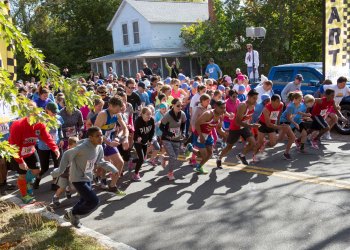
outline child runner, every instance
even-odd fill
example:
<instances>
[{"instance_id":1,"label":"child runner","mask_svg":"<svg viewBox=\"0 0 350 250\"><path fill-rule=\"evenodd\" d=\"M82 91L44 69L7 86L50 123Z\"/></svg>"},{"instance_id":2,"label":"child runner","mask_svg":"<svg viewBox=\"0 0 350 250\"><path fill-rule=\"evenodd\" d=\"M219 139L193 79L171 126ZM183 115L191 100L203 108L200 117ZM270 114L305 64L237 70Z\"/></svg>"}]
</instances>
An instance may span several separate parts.
<instances>
[{"instance_id":1,"label":"child runner","mask_svg":"<svg viewBox=\"0 0 350 250\"><path fill-rule=\"evenodd\" d=\"M182 102L176 98L172 100L172 108L166 113L161 121L160 128L162 132L162 139L163 145L170 159L167 164L168 172L167 176L170 181L175 179L173 171L175 167L180 166L181 162L177 159L179 154L180 148L180 142L183 138L184 130L185 132L186 117L185 113L181 110L182 106Z\"/></svg>"},{"instance_id":2,"label":"child runner","mask_svg":"<svg viewBox=\"0 0 350 250\"><path fill-rule=\"evenodd\" d=\"M155 130L155 123L151 111L148 107L144 107L141 112L141 116L138 117L135 122L134 145L138 158L133 160L133 163L136 163L135 172L132 178L135 181L141 181L141 178L139 172L144 161L146 156L147 150L147 144L151 143Z\"/></svg>"},{"instance_id":3,"label":"child runner","mask_svg":"<svg viewBox=\"0 0 350 250\"><path fill-rule=\"evenodd\" d=\"M62 174L56 179L57 181L56 182L59 188L56 191L52 199L52 203L57 207L60 206L60 202L59 200L62 193L65 192L66 194L67 199L70 199L71 197L71 184L69 180L69 166L67 166L67 167L63 174ZM74 148L79 140L77 137L72 137L68 138L68 150Z\"/></svg>"},{"instance_id":4,"label":"child runner","mask_svg":"<svg viewBox=\"0 0 350 250\"><path fill-rule=\"evenodd\" d=\"M111 162L104 160L103 148L101 145L103 141L103 134L100 128L96 127L90 127L87 132L88 139L84 139L82 143L76 147L65 152L61 160L59 168L54 170L51 175L55 178L63 174L66 168L70 165L69 178L75 188L80 196L80 200L75 204L73 208L65 213L64 218L67 221L71 222L72 225L79 228L81 227L80 218L81 215L85 215L93 211L97 207L99 200L92 188L91 184L93 176L92 175L95 165L103 168L107 171L111 172L115 175L118 171Z\"/></svg>"}]
</instances>

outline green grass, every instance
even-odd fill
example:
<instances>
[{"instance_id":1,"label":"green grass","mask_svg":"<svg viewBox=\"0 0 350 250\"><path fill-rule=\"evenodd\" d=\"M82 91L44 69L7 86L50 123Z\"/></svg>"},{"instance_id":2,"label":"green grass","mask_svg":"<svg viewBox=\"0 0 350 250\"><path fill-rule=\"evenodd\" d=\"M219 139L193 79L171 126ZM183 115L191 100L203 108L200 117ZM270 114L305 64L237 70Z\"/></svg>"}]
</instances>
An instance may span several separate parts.
<instances>
[{"instance_id":1,"label":"green grass","mask_svg":"<svg viewBox=\"0 0 350 250\"><path fill-rule=\"evenodd\" d=\"M68 250L80 249L89 250L103 250L107 248L97 243L95 239L88 237L77 235L71 227L62 227L55 221L44 218L39 214L27 213L15 205L4 202L0 202L0 249L28 249L43 250L50 249L59 250L63 249Z\"/></svg>"}]
</instances>

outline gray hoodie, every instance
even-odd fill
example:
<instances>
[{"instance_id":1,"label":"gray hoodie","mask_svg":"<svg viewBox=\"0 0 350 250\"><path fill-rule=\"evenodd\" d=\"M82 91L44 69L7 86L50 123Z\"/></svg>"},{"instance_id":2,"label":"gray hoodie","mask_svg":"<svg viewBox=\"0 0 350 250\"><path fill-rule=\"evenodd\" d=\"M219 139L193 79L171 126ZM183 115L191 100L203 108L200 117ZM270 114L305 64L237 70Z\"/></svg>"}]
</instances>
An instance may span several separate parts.
<instances>
[{"instance_id":1,"label":"gray hoodie","mask_svg":"<svg viewBox=\"0 0 350 250\"><path fill-rule=\"evenodd\" d=\"M113 164L109 162L104 160L104 155L102 145L95 146L91 143L89 139L85 139L83 142L74 148L69 150L64 153L60 162L60 167L52 171L51 175L55 178L61 175L69 165L70 166L69 177L70 182L87 182L92 181L92 177L95 166L101 167L107 171L109 171L113 173L117 173L118 171Z\"/></svg>"}]
</instances>

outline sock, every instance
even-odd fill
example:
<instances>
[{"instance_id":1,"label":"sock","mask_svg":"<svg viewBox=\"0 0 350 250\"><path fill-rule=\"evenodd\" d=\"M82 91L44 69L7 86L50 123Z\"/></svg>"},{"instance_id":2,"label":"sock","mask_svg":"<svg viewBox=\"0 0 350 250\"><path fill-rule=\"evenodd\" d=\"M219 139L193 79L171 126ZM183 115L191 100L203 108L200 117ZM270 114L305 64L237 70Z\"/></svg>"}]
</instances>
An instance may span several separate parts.
<instances>
[{"instance_id":1,"label":"sock","mask_svg":"<svg viewBox=\"0 0 350 250\"><path fill-rule=\"evenodd\" d=\"M22 196L23 197L27 195L27 183L25 179L18 179L17 182L18 187L20 192Z\"/></svg>"}]
</instances>

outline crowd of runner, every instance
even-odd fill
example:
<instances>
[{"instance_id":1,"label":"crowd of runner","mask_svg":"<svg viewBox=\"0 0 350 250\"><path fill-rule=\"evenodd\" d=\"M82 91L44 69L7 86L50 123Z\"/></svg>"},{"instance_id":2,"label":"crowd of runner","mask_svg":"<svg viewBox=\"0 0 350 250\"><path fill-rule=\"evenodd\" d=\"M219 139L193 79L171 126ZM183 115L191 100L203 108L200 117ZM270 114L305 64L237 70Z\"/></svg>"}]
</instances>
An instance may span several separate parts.
<instances>
[{"instance_id":1,"label":"crowd of runner","mask_svg":"<svg viewBox=\"0 0 350 250\"><path fill-rule=\"evenodd\" d=\"M88 79L80 78L81 94L87 91L94 91L100 97L95 99L93 109L85 106L68 110L65 106L65 95L60 92L52 92L49 85L32 81L25 82L17 81L18 93L32 100L31 105L43 108L44 112L58 120L58 127L48 131L43 123L29 125L30 117L21 118L13 122L10 128L9 143L19 147L19 156L2 166L1 173L6 176L8 170L18 171L17 185L24 203L34 202L33 190L40 188L40 180L50 172L53 179L51 187L55 191L51 202L56 206L60 206L60 198L64 192L69 199L74 189L80 194L80 201L63 217L77 227L81 226L79 217L92 211L97 205L99 201L93 190L92 185L120 196L126 196L125 191L121 190L119 180L124 171L130 171L132 181L142 181L142 167L147 159L149 164L162 167L166 170L169 181L175 181L174 170L181 166L180 153L189 158L197 174L208 174L205 165L208 160L215 158L217 167L221 169L224 164L223 159L239 140L244 146L237 158L242 164L247 165L258 161L259 155L268 147L272 148L279 142L285 143L285 149L281 157L288 161L303 156L289 153L294 145L301 155L311 147L318 149L322 137L340 120L347 122L339 110L339 104L342 98L350 94L345 77L340 77L335 84L327 80L315 95L303 95L300 88L303 76L297 75L294 81L288 84L282 92L282 98L272 92L273 82L266 79L255 88L251 88L248 78L238 69L233 77L223 74L216 64L205 77L197 76L192 79L170 69L169 74L177 76L163 79L149 71L142 70L134 78L118 77L110 67L108 76L103 80L91 73ZM213 157L214 147L220 144L221 150ZM11 187L4 179L2 189ZM48 171L51 161L54 167L54 171ZM210 78L213 71L218 71L214 77Z\"/></svg>"}]
</instances>

